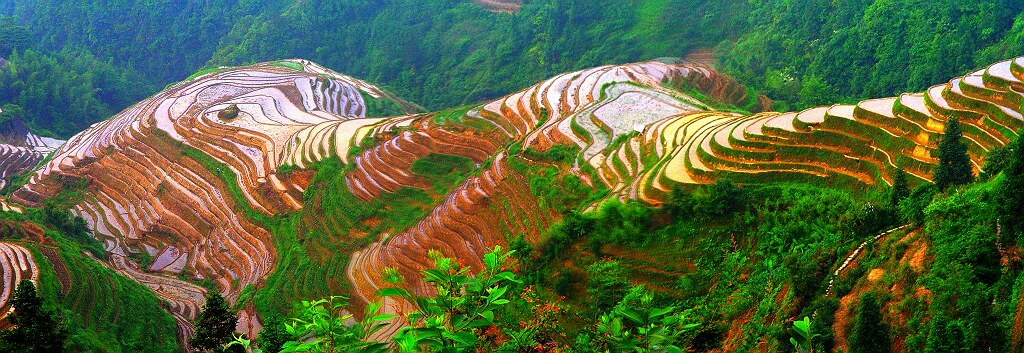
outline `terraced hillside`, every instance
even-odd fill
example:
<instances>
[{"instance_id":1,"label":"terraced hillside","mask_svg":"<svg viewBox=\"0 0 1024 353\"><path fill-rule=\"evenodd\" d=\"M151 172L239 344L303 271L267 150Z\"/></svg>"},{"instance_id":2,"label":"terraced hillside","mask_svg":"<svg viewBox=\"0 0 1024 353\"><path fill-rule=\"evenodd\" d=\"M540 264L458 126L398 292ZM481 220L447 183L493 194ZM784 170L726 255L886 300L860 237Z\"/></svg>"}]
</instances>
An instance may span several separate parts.
<instances>
[{"instance_id":1,"label":"terraced hillside","mask_svg":"<svg viewBox=\"0 0 1024 353\"><path fill-rule=\"evenodd\" d=\"M0 123L0 157L0 189L6 188L12 177L29 171L45 159L46 155L58 148L65 141L49 138L41 137L32 133L19 121L12 121Z\"/></svg>"},{"instance_id":2,"label":"terraced hillside","mask_svg":"<svg viewBox=\"0 0 1024 353\"><path fill-rule=\"evenodd\" d=\"M771 102L704 65L672 60L603 67L565 73L492 102L429 114L415 114L415 108L368 84L299 59L219 70L179 84L72 138L10 198L22 206L36 207L49 198L74 199L72 211L85 219L105 246L110 267L150 288L168 303L186 337L206 289L198 284L203 280L235 301L251 294L291 298L277 292L288 286L313 286L291 276L311 282L335 280L282 271L329 265L331 258L348 258L347 285L335 287L366 303L381 284L381 270L393 267L410 279L430 263L427 252L435 249L479 267L479 257L488 249L520 237L538 244L542 232L570 210L587 209L608 198L635 199L659 205L674 186L711 183L723 177L746 183L788 180L837 185L889 183L897 166L922 180L929 179L937 159L932 155L947 119L960 118L975 168L980 168L985 151L1007 144L1022 126L1021 105L1024 100L1024 58L1001 62L920 93L788 113L766 112ZM367 111L384 105L406 114L368 118ZM271 308L259 304L244 311L249 329L260 325L253 312ZM293 257L299 247L308 250L314 265L299 265ZM356 238L359 250L323 250ZM384 307L397 311L402 303L390 303ZM302 245L280 249L289 240Z\"/></svg>"},{"instance_id":3,"label":"terraced hillside","mask_svg":"<svg viewBox=\"0 0 1024 353\"><path fill-rule=\"evenodd\" d=\"M4 327L4 319L12 309L9 304L17 284L25 279L36 281L39 277L39 270L29 250L19 245L0 242L0 273L2 273L2 279L0 279L0 327Z\"/></svg>"},{"instance_id":4,"label":"terraced hillside","mask_svg":"<svg viewBox=\"0 0 1024 353\"><path fill-rule=\"evenodd\" d=\"M307 127L323 123L366 117L369 100L383 99L387 94L372 86L304 61L283 61L239 69L222 69L177 85L71 138L50 160L32 175L28 185L11 195L11 201L37 208L48 198L66 196L75 201L72 212L86 220L109 254L108 264L118 272L145 285L170 304L170 309L179 321L185 336L191 331L189 322L197 313L206 291L198 282L208 281L230 298L236 298L243 287L261 282L272 269L276 256L268 232L239 211L238 202L243 202L255 212L268 216L301 208L303 181L280 179L275 172L282 162L286 146Z\"/></svg>"}]
</instances>

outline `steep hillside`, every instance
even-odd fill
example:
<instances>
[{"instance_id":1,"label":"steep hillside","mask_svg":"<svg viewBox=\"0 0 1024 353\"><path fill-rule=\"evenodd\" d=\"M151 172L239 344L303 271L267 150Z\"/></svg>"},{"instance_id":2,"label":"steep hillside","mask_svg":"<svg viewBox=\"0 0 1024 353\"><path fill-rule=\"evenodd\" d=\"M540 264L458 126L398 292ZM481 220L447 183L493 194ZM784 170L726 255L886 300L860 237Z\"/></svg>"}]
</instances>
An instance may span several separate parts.
<instances>
[{"instance_id":1,"label":"steep hillside","mask_svg":"<svg viewBox=\"0 0 1024 353\"><path fill-rule=\"evenodd\" d=\"M198 284L202 279L228 296L235 299L244 287L260 282L271 272L276 256L268 231L258 226L235 206L244 201L253 213L269 216L302 208L303 180L280 179L275 172L284 159L287 146L307 136L300 134L308 126L365 117L369 101L383 100L386 94L375 87L304 61L282 61L239 69L221 69L177 85L77 135L55 153L52 159L34 173L26 186L11 194L11 200L30 207L40 207L45 199L68 198L73 213L85 219L109 255L108 264L120 273L147 286L167 302L186 336L207 290ZM328 147L334 140L321 142Z\"/></svg>"},{"instance_id":2,"label":"steep hillside","mask_svg":"<svg viewBox=\"0 0 1024 353\"><path fill-rule=\"evenodd\" d=\"M46 158L48 154L64 143L64 141L37 136L31 132L17 119L4 122L0 122L0 167L0 190L5 190L13 177L30 171ZM4 113L0 109L0 114Z\"/></svg>"},{"instance_id":3,"label":"steep hillside","mask_svg":"<svg viewBox=\"0 0 1024 353\"><path fill-rule=\"evenodd\" d=\"M933 151L947 119L960 119L975 169L980 169L987 151L1006 145L1024 124L1020 109L1024 98L1024 58L1000 62L919 93L788 113L768 112L770 101L704 65L672 60L599 67L562 74L497 100L428 114L367 83L299 59L202 72L69 139L9 200L32 209L56 199L83 218L103 245L107 266L147 287L167 303L183 338L191 335L191 324L208 288L222 292L243 313L239 330L255 334L261 324L260 316L288 311L294 301L347 292L364 305L382 285L381 271L391 267L411 279L430 264L428 252L435 249L479 269L481 255L494 246L520 240L541 245L543 233L573 211L592 210L606 200L638 200L654 206L667 202L672 190L729 179L744 183L795 181L852 189L889 184L897 167L903 167L920 182L930 179L937 160ZM387 310L401 310L402 303L386 303ZM423 283L412 283L419 293L429 290Z\"/></svg>"},{"instance_id":4,"label":"steep hillside","mask_svg":"<svg viewBox=\"0 0 1024 353\"><path fill-rule=\"evenodd\" d=\"M11 310L9 302L17 284L23 280L28 279L34 282L38 280L39 276L39 270L29 250L19 245L0 242L0 271L3 275L3 281L0 287L0 327L4 326L4 318L8 315Z\"/></svg>"}]
</instances>

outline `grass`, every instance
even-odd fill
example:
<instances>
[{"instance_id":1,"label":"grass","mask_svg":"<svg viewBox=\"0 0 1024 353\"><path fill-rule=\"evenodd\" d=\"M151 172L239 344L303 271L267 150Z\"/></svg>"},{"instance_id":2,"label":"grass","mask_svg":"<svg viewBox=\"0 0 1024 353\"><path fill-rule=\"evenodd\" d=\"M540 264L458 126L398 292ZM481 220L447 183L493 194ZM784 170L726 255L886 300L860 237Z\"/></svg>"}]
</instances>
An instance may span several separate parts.
<instances>
[{"instance_id":1,"label":"grass","mask_svg":"<svg viewBox=\"0 0 1024 353\"><path fill-rule=\"evenodd\" d=\"M384 97L377 99L364 92L360 91L366 107L366 112L365 116L368 118L400 116L406 114L405 110L396 102L390 98Z\"/></svg>"},{"instance_id":2,"label":"grass","mask_svg":"<svg viewBox=\"0 0 1024 353\"><path fill-rule=\"evenodd\" d=\"M290 69L297 71L304 72L304 68L301 64L289 61L277 61L270 64L274 66L282 67Z\"/></svg>"},{"instance_id":3,"label":"grass","mask_svg":"<svg viewBox=\"0 0 1024 353\"><path fill-rule=\"evenodd\" d=\"M85 254L83 248L75 241L49 228L44 228L48 239L52 239L56 246L44 245L32 241L4 239L28 247L40 269L39 289L40 294L48 304L57 306L71 327L70 346L71 351L91 352L179 352L174 319L163 309L161 300L139 283L120 275ZM44 249L55 252L64 266L71 286L67 293L63 293L56 268L43 253ZM11 213L0 213L0 219L19 221L29 220L37 224L43 225L38 212L30 212L28 216Z\"/></svg>"},{"instance_id":4,"label":"grass","mask_svg":"<svg viewBox=\"0 0 1024 353\"><path fill-rule=\"evenodd\" d=\"M445 190L450 190L465 180L467 175L476 168L474 163L471 159L460 156L444 154L431 153L424 157L416 160L410 167L410 171L417 175L434 180L434 192L438 194L443 194Z\"/></svg>"},{"instance_id":5,"label":"grass","mask_svg":"<svg viewBox=\"0 0 1024 353\"><path fill-rule=\"evenodd\" d=\"M214 67L202 69L198 71L186 78L186 82L195 80L197 78L207 74L223 71L233 67Z\"/></svg>"},{"instance_id":6,"label":"grass","mask_svg":"<svg viewBox=\"0 0 1024 353\"><path fill-rule=\"evenodd\" d=\"M433 122L439 125L458 125L463 124L463 119L470 110L476 107L476 105L469 105L465 106L443 110L435 114L433 118Z\"/></svg>"}]
</instances>

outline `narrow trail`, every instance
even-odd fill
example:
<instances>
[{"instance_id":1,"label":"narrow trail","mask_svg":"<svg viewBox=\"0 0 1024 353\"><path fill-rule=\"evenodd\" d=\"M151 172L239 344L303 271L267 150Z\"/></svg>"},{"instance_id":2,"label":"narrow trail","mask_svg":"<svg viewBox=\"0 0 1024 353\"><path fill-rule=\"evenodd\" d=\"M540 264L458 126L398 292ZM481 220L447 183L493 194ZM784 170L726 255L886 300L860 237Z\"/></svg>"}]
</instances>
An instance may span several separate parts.
<instances>
[{"instance_id":1,"label":"narrow trail","mask_svg":"<svg viewBox=\"0 0 1024 353\"><path fill-rule=\"evenodd\" d=\"M863 242L848 256L840 267L835 270L829 281L825 296L831 296L835 279L853 262L859 254L863 252L864 248L869 244L877 241L883 237L911 226L908 224L887 231L879 234Z\"/></svg>"}]
</instances>

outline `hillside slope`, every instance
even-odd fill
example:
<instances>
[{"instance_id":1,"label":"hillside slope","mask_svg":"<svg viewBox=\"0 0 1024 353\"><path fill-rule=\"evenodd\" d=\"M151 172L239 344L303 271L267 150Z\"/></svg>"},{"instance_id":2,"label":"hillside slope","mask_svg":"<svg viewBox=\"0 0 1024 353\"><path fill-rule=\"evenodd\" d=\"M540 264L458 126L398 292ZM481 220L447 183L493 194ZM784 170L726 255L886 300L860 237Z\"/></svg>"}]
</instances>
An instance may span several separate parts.
<instances>
[{"instance_id":1,"label":"hillside slope","mask_svg":"<svg viewBox=\"0 0 1024 353\"><path fill-rule=\"evenodd\" d=\"M280 180L275 173L287 145L307 126L366 117L369 100L385 99L386 94L375 87L304 61L282 61L244 69L224 69L181 83L73 137L55 153L52 159L33 174L27 185L11 194L10 200L26 206L41 207L44 200L61 196L73 200L72 212L85 219L109 255L108 264L120 273L147 286L169 303L171 313L177 317L184 336L189 334L192 320L203 303L206 288L175 276L181 273L192 279L209 281L230 298L236 298L243 287L260 282L272 269L276 255L268 232L234 207L241 200L256 213L268 215L301 208L302 181ZM227 173L238 177L222 178Z\"/></svg>"},{"instance_id":2,"label":"hillside slope","mask_svg":"<svg viewBox=\"0 0 1024 353\"><path fill-rule=\"evenodd\" d=\"M602 67L565 73L495 101L428 114L414 114L416 108L367 83L331 71L307 61L293 60L217 70L178 84L71 138L9 201L36 208L49 199L70 200L71 212L85 219L108 255L107 266L147 286L168 304L186 338L208 285L245 309L242 331L258 331L259 320L251 317L286 309L284 301L347 292L366 303L381 284L381 270L392 267L412 279L428 265L428 250L438 250L476 267L486 249L521 238L539 244L542 232L572 210L590 209L607 199L636 200L658 205L678 186L706 184L726 178L746 183L795 181L851 187L888 183L898 165L921 180L929 179L937 159L932 154L946 119L960 118L975 167L982 165L985 152L1007 144L1024 124L1020 108L1024 98L1024 58L1000 62L920 93L789 113L765 112L771 103L734 81L702 65L671 60ZM341 258L348 277L325 272ZM370 110L390 112L395 116L367 117Z\"/></svg>"}]
</instances>

